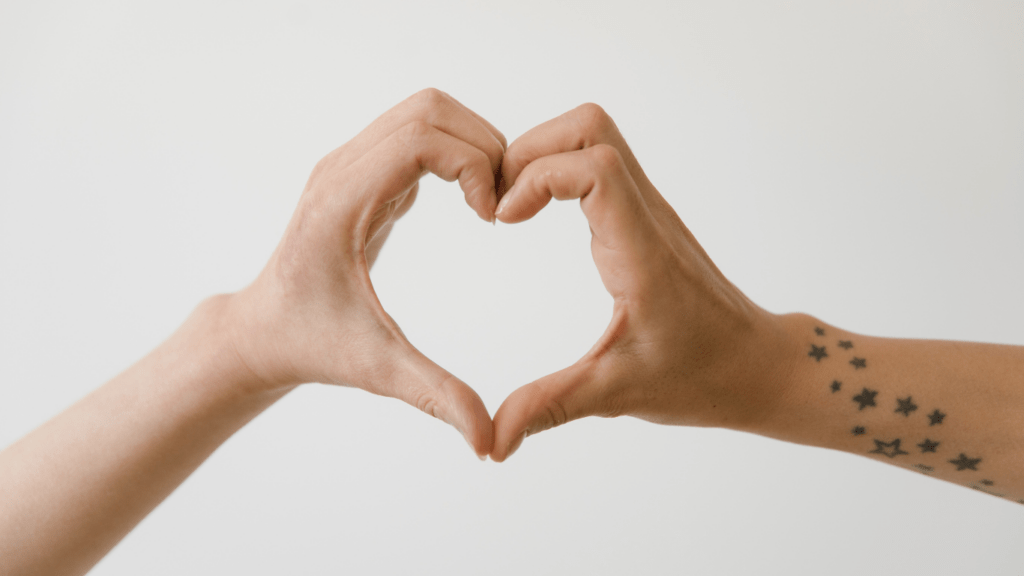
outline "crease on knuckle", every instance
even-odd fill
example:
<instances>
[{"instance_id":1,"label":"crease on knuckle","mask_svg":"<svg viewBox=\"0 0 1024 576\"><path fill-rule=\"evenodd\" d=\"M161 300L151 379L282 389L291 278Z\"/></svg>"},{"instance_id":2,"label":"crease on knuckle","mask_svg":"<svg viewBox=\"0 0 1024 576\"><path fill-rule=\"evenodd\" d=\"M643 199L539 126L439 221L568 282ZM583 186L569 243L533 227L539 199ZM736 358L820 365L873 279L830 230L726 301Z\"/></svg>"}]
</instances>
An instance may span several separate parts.
<instances>
[{"instance_id":1,"label":"crease on knuckle","mask_svg":"<svg viewBox=\"0 0 1024 576\"><path fill-rule=\"evenodd\" d=\"M416 395L414 399L414 404L416 408L433 417L438 418L437 410L438 408L438 403L433 392L428 390L421 390Z\"/></svg>"},{"instance_id":2,"label":"crease on knuckle","mask_svg":"<svg viewBox=\"0 0 1024 576\"><path fill-rule=\"evenodd\" d=\"M551 421L551 427L556 427L568 422L568 414L563 404L558 399L550 399L545 409L548 411Z\"/></svg>"}]
</instances>

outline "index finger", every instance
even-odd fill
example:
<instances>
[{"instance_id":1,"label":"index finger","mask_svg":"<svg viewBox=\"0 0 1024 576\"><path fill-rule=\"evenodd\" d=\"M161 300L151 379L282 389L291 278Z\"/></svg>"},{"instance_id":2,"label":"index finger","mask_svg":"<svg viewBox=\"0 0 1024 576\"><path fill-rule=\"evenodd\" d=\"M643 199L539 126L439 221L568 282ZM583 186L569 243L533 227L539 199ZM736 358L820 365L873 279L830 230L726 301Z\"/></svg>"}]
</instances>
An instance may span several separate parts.
<instances>
[{"instance_id":1,"label":"index finger","mask_svg":"<svg viewBox=\"0 0 1024 576\"><path fill-rule=\"evenodd\" d=\"M501 178L497 190L499 201L507 189L512 187L524 168L535 160L546 156L588 148L600 144L610 145L619 152L631 176L641 190L646 200L650 200L649 192L653 187L612 119L598 104L586 103L574 109L534 127L519 137L508 146L502 163Z\"/></svg>"}]
</instances>

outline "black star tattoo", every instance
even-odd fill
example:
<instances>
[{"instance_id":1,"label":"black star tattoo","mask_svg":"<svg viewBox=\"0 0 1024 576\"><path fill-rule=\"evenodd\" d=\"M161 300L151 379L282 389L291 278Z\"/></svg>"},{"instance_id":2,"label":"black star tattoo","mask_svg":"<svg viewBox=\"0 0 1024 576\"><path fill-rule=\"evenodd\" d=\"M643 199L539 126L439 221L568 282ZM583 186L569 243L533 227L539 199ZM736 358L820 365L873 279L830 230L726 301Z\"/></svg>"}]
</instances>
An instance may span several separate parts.
<instances>
[{"instance_id":1,"label":"black star tattoo","mask_svg":"<svg viewBox=\"0 0 1024 576\"><path fill-rule=\"evenodd\" d=\"M962 452L957 459L948 461L948 462L957 466L957 471L970 470L977 471L976 467L980 462L982 458L969 458Z\"/></svg>"},{"instance_id":2,"label":"black star tattoo","mask_svg":"<svg viewBox=\"0 0 1024 576\"><path fill-rule=\"evenodd\" d=\"M866 359L854 357L849 363L854 366L855 370L856 369L866 368Z\"/></svg>"},{"instance_id":3,"label":"black star tattoo","mask_svg":"<svg viewBox=\"0 0 1024 576\"><path fill-rule=\"evenodd\" d=\"M935 469L933 467L925 465L926 464L918 464L914 466L914 467L924 472L931 472Z\"/></svg>"},{"instance_id":4,"label":"black star tattoo","mask_svg":"<svg viewBox=\"0 0 1024 576\"><path fill-rule=\"evenodd\" d=\"M909 417L910 412L915 411L919 407L912 402L912 397L909 396L905 399L897 399L898 405L895 411L897 413L902 413L906 416Z\"/></svg>"},{"instance_id":5,"label":"black star tattoo","mask_svg":"<svg viewBox=\"0 0 1024 576\"><path fill-rule=\"evenodd\" d=\"M916 445L921 448L922 453L927 452L936 452L936 448L939 446L940 442L931 441L930 439L926 439L921 443Z\"/></svg>"},{"instance_id":6,"label":"black star tattoo","mask_svg":"<svg viewBox=\"0 0 1024 576\"><path fill-rule=\"evenodd\" d=\"M980 481L980 483L986 486L990 486L994 485L994 481L986 479L984 479Z\"/></svg>"},{"instance_id":7,"label":"black star tattoo","mask_svg":"<svg viewBox=\"0 0 1024 576\"><path fill-rule=\"evenodd\" d=\"M853 435L857 436L865 434L866 430L863 426L857 426L853 428L852 433Z\"/></svg>"},{"instance_id":8,"label":"black star tattoo","mask_svg":"<svg viewBox=\"0 0 1024 576\"><path fill-rule=\"evenodd\" d=\"M842 384L840 381L834 380L836 381L833 381L830 387L833 393L838 392L841 388Z\"/></svg>"},{"instance_id":9,"label":"black star tattoo","mask_svg":"<svg viewBox=\"0 0 1024 576\"><path fill-rule=\"evenodd\" d=\"M851 341L842 341L842 340L838 342L838 346L843 349L846 350L850 349L854 346L853 345Z\"/></svg>"},{"instance_id":10,"label":"black star tattoo","mask_svg":"<svg viewBox=\"0 0 1024 576\"><path fill-rule=\"evenodd\" d=\"M1004 494L998 493L976 484L972 484L974 485L970 485L971 488L985 493L991 495L998 497L1004 497Z\"/></svg>"},{"instance_id":11,"label":"black star tattoo","mask_svg":"<svg viewBox=\"0 0 1024 576\"><path fill-rule=\"evenodd\" d=\"M876 449L869 452L870 453L877 453L882 454L890 458L893 458L899 455L910 454L900 448L901 439L896 438L891 442L886 442L876 439L874 441L876 445Z\"/></svg>"},{"instance_id":12,"label":"black star tattoo","mask_svg":"<svg viewBox=\"0 0 1024 576\"><path fill-rule=\"evenodd\" d=\"M825 335L825 331L821 328L819 327L815 327L815 333L819 336L823 336Z\"/></svg>"},{"instance_id":13,"label":"black star tattoo","mask_svg":"<svg viewBox=\"0 0 1024 576\"><path fill-rule=\"evenodd\" d=\"M814 357L819 363L822 358L829 356L828 355L824 346L820 347L811 344L811 351L809 352L809 356Z\"/></svg>"},{"instance_id":14,"label":"black star tattoo","mask_svg":"<svg viewBox=\"0 0 1024 576\"><path fill-rule=\"evenodd\" d=\"M876 406L875 397L878 392L864 388L861 393L853 398L854 401L860 403L859 410L863 410L866 406Z\"/></svg>"},{"instance_id":15,"label":"black star tattoo","mask_svg":"<svg viewBox=\"0 0 1024 576\"><path fill-rule=\"evenodd\" d=\"M932 426L938 424L942 424L943 420L947 415L939 410L937 408L933 413L929 414L928 417L930 421L929 426Z\"/></svg>"}]
</instances>

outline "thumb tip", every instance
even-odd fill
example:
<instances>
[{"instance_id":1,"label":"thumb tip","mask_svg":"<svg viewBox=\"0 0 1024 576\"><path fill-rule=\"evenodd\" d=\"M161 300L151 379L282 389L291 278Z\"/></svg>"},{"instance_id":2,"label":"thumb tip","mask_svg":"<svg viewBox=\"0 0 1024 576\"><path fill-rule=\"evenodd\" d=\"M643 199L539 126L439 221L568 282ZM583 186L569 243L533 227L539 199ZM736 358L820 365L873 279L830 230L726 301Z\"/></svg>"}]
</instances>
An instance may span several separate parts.
<instances>
[{"instance_id":1,"label":"thumb tip","mask_svg":"<svg viewBox=\"0 0 1024 576\"><path fill-rule=\"evenodd\" d=\"M496 462L503 462L508 460L520 447L528 434L528 431L525 430L511 440L506 446L503 454L497 453L492 453L491 458Z\"/></svg>"},{"instance_id":2,"label":"thumb tip","mask_svg":"<svg viewBox=\"0 0 1024 576\"><path fill-rule=\"evenodd\" d=\"M462 433L464 439L471 450L481 461L486 461L488 456L487 452L481 453L466 434Z\"/></svg>"}]
</instances>

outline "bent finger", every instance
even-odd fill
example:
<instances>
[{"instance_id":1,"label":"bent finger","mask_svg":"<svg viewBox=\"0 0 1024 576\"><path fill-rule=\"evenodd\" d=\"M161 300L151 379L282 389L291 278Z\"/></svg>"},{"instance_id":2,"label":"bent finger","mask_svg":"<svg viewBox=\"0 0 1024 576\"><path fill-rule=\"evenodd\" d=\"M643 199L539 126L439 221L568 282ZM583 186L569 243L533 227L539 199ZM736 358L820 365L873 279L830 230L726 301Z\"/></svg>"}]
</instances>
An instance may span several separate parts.
<instances>
[{"instance_id":1,"label":"bent finger","mask_svg":"<svg viewBox=\"0 0 1024 576\"><path fill-rule=\"evenodd\" d=\"M487 121L444 92L433 88L429 88L420 91L393 107L376 119L346 144L333 153L338 155L333 161L343 168L367 153L391 135L410 123L418 121L425 122L445 133L462 140L487 153L493 174L497 174L507 145L504 136Z\"/></svg>"},{"instance_id":2,"label":"bent finger","mask_svg":"<svg viewBox=\"0 0 1024 576\"><path fill-rule=\"evenodd\" d=\"M586 103L534 127L516 139L507 149L502 164L502 180L499 186L499 196L514 185L523 169L528 165L541 157L583 149L602 144L614 147L622 157L631 176L643 191L647 188L653 189L635 156L613 120L600 105L592 103Z\"/></svg>"},{"instance_id":3,"label":"bent finger","mask_svg":"<svg viewBox=\"0 0 1024 576\"><path fill-rule=\"evenodd\" d=\"M332 203L340 205L345 213L358 213L365 224L354 232L365 238L365 229L375 212L383 205L399 197L416 184L425 172L430 172L447 181L458 181L465 195L467 204L484 220L490 221L495 207L494 181L488 157L484 152L461 140L445 133L422 121L414 121L393 134L336 177L339 181L326 183L329 193L339 189L346 190L343 194L331 193Z\"/></svg>"},{"instance_id":4,"label":"bent finger","mask_svg":"<svg viewBox=\"0 0 1024 576\"><path fill-rule=\"evenodd\" d=\"M615 148L603 144L584 149L542 157L532 162L521 171L516 183L501 200L496 217L506 223L515 223L531 218L553 198L560 200L578 199L595 237L605 246L615 249L625 246L641 247L651 243L654 232L653 219L626 167L621 156Z\"/></svg>"}]
</instances>

